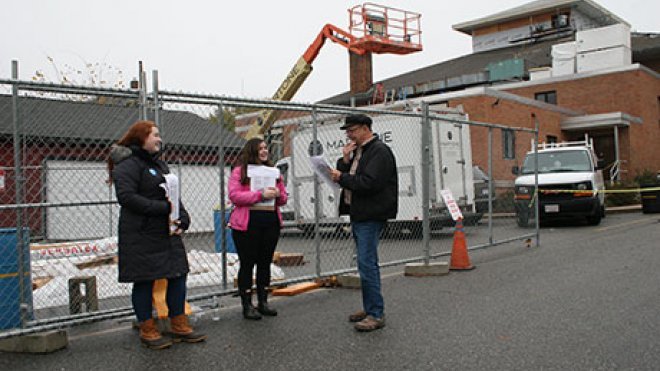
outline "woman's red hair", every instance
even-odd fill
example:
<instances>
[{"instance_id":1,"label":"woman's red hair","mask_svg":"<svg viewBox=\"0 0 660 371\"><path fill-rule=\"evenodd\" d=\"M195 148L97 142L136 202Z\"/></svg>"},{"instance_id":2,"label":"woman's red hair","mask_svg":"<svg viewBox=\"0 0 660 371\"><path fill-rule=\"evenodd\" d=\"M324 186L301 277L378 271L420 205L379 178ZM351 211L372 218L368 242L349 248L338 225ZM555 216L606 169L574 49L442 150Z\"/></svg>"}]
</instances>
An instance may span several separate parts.
<instances>
[{"instance_id":1,"label":"woman's red hair","mask_svg":"<svg viewBox=\"0 0 660 371\"><path fill-rule=\"evenodd\" d=\"M141 147L143 146L147 138L156 124L152 121L141 120L134 123L116 144L119 145L128 147L133 145ZM112 183L112 171L114 167L114 163L109 155L107 162L108 164L109 178L108 182Z\"/></svg>"},{"instance_id":2,"label":"woman's red hair","mask_svg":"<svg viewBox=\"0 0 660 371\"><path fill-rule=\"evenodd\" d=\"M124 135L117 143L118 145L127 146L135 145L139 146L143 146L147 138L151 132L152 128L156 127L156 124L152 121L138 121L132 125Z\"/></svg>"}]
</instances>

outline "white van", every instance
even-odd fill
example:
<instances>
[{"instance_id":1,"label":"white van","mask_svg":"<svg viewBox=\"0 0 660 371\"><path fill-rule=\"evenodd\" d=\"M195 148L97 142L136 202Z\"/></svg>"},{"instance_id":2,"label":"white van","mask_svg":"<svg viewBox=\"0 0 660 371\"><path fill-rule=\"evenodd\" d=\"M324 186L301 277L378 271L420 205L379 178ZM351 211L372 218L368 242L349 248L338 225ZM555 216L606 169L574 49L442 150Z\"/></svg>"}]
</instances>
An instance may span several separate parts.
<instances>
[{"instance_id":1,"label":"white van","mask_svg":"<svg viewBox=\"0 0 660 371\"><path fill-rule=\"evenodd\" d=\"M538 156L538 194L540 221L561 218L584 217L590 225L598 225L605 214L605 189L603 177L597 158L593 150L593 142L586 136L584 141L542 144L537 148ZM527 227L534 218L535 206L535 178L534 171L535 167L534 154L533 150L527 153L521 170L514 166L513 173L519 175L515 180L515 205L517 222L520 227Z\"/></svg>"}]
</instances>

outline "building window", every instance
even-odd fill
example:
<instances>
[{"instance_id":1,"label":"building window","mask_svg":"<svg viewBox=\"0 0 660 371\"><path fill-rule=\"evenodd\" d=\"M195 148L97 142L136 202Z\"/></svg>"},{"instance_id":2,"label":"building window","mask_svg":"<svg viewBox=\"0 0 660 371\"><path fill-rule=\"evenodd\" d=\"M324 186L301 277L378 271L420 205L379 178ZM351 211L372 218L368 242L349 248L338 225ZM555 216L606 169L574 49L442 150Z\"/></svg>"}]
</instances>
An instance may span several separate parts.
<instances>
[{"instance_id":1,"label":"building window","mask_svg":"<svg viewBox=\"0 0 660 371\"><path fill-rule=\"evenodd\" d=\"M570 14L568 13L563 13L561 14L553 15L551 18L551 23L553 28L555 29L559 29L567 27L570 25Z\"/></svg>"},{"instance_id":2,"label":"building window","mask_svg":"<svg viewBox=\"0 0 660 371\"><path fill-rule=\"evenodd\" d=\"M515 159L515 132L512 130L503 130L503 140L502 138L503 146L503 159Z\"/></svg>"},{"instance_id":3,"label":"building window","mask_svg":"<svg viewBox=\"0 0 660 371\"><path fill-rule=\"evenodd\" d=\"M545 91L547 92L543 92L535 93L535 100L540 101L551 104L557 104L557 98L556 91Z\"/></svg>"},{"instance_id":4,"label":"building window","mask_svg":"<svg viewBox=\"0 0 660 371\"><path fill-rule=\"evenodd\" d=\"M558 139L556 136L551 135L547 135L546 140L546 141L548 144L557 143Z\"/></svg>"}]
</instances>

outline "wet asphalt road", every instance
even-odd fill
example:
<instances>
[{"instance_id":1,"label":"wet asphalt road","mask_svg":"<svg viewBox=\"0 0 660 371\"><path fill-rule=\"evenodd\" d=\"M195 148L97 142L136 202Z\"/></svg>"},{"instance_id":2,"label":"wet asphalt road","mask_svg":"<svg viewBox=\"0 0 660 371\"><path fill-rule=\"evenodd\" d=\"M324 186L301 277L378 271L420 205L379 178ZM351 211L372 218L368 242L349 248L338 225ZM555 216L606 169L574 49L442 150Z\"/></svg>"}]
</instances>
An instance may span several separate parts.
<instances>
[{"instance_id":1,"label":"wet asphalt road","mask_svg":"<svg viewBox=\"0 0 660 371\"><path fill-rule=\"evenodd\" d=\"M542 228L541 247L526 248L523 243L517 242L472 252L469 256L478 269L467 272L455 272L443 277L412 278L402 276L402 266L383 270L383 289L386 305L387 327L373 333L356 333L346 320L347 314L360 307L359 291L347 289L324 289L290 298L276 298L271 302L281 312L278 317L255 321L241 320L237 298L224 298L219 321L214 321L207 315L197 325L209 334L208 342L200 344L178 344L164 351L152 351L140 346L135 331L126 323L111 322L71 329L69 348L47 355L27 355L0 353L0 370L180 370L213 369L323 370L336 369L381 370L622 370L657 370L660 363L660 215L634 213L610 215L598 226L549 225Z\"/></svg>"}]
</instances>

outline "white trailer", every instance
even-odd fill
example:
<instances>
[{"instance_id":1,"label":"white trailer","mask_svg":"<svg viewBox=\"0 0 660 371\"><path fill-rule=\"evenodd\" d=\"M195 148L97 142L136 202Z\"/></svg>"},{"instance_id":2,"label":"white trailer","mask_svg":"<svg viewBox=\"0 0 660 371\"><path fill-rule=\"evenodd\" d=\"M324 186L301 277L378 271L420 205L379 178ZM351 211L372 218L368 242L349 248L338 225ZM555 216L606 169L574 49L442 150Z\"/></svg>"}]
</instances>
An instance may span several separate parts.
<instances>
[{"instance_id":1,"label":"white trailer","mask_svg":"<svg viewBox=\"0 0 660 371\"><path fill-rule=\"evenodd\" d=\"M300 123L292 138L291 157L282 158L277 164L284 175L290 196L288 204L282 209L288 226L295 226L308 232L312 231L316 222L315 199L315 178L310 159L314 148L334 167L341 154L347 139L344 131L340 130L342 120L335 118L318 124L315 143L313 127L308 123ZM482 214L474 213L474 192L469 125L434 121L431 125L431 138L430 211L431 229L454 225L439 194L442 189L450 189L464 212L467 223L478 221ZM396 219L388 223L388 231L395 233L421 235L423 217L422 180L422 120L418 118L389 115L373 116L372 129L384 143L391 147L396 158L399 184L399 211ZM344 227L350 222L347 216L338 216L339 192L318 179L318 221L321 226ZM466 120L465 115L457 111L447 112L445 108L443 115L455 120Z\"/></svg>"}]
</instances>

